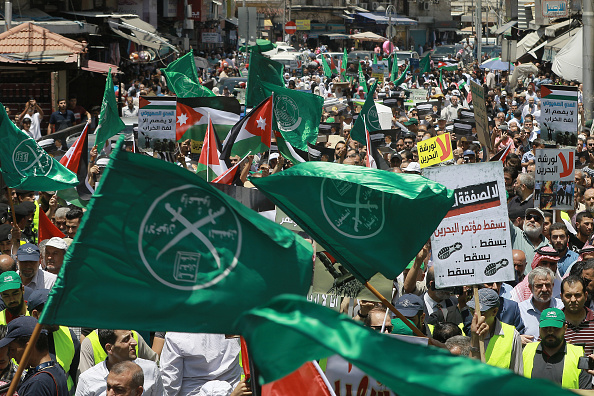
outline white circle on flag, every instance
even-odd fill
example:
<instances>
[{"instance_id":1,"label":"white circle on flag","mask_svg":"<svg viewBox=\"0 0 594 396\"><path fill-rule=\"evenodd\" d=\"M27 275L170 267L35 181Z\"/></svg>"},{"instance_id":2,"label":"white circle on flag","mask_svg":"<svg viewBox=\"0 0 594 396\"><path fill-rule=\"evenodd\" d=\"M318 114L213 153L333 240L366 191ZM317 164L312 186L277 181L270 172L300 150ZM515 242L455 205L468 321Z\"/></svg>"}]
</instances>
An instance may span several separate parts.
<instances>
[{"instance_id":1,"label":"white circle on flag","mask_svg":"<svg viewBox=\"0 0 594 396\"><path fill-rule=\"evenodd\" d=\"M19 143L13 151L12 156L12 162L15 169L22 177L30 176L32 174L35 176L47 176L53 168L53 158L48 155L42 148L35 144L30 144L29 139L25 139Z\"/></svg>"}]
</instances>

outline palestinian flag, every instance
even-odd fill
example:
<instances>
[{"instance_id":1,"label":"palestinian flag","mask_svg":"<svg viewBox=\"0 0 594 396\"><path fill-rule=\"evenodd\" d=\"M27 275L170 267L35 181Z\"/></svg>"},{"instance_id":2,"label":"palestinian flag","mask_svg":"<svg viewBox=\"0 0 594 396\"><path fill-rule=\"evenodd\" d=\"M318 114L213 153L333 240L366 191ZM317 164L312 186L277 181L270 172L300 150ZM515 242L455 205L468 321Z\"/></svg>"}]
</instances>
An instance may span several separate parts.
<instances>
[{"instance_id":1,"label":"palestinian flag","mask_svg":"<svg viewBox=\"0 0 594 396\"><path fill-rule=\"evenodd\" d=\"M85 207L94 192L94 188L88 182L88 122L81 134L72 146L68 150L64 156L60 159L60 163L78 176L79 183L76 187L58 191L57 195L66 201L79 207Z\"/></svg>"},{"instance_id":2,"label":"palestinian flag","mask_svg":"<svg viewBox=\"0 0 594 396\"><path fill-rule=\"evenodd\" d=\"M377 165L374 158L372 154L373 152L373 148L371 142L370 134L368 129L364 122L365 128L366 144L367 149L366 162L366 167L370 168L374 168L377 169ZM362 117L364 117L364 121L365 121L365 116Z\"/></svg>"},{"instance_id":3,"label":"palestinian flag","mask_svg":"<svg viewBox=\"0 0 594 396\"><path fill-rule=\"evenodd\" d=\"M211 181L226 172L228 168L224 161L220 159L220 142L215 133L214 127L211 119L208 119L208 128L205 135L201 153L197 167L197 174L207 181Z\"/></svg>"},{"instance_id":4,"label":"palestinian flag","mask_svg":"<svg viewBox=\"0 0 594 396\"><path fill-rule=\"evenodd\" d=\"M238 172L240 166L249 154L249 153L239 161L233 166L219 176L212 180L212 184L213 183L232 185Z\"/></svg>"},{"instance_id":5,"label":"palestinian flag","mask_svg":"<svg viewBox=\"0 0 594 396\"><path fill-rule=\"evenodd\" d=\"M330 67L332 74L337 75L339 74L338 69L336 66L336 65L332 56L330 56Z\"/></svg>"},{"instance_id":6,"label":"palestinian flag","mask_svg":"<svg viewBox=\"0 0 594 396\"><path fill-rule=\"evenodd\" d=\"M446 61L439 61L438 64L438 69L448 71L453 71L458 70L458 63Z\"/></svg>"},{"instance_id":7,"label":"palestinian flag","mask_svg":"<svg viewBox=\"0 0 594 396\"><path fill-rule=\"evenodd\" d=\"M294 147L288 142L287 142L279 131L274 131L276 139L278 149L280 154L294 164L297 164L301 162L306 162L308 157L308 152L298 149Z\"/></svg>"},{"instance_id":8,"label":"palestinian flag","mask_svg":"<svg viewBox=\"0 0 594 396\"><path fill-rule=\"evenodd\" d=\"M498 161L498 160L504 163L505 163L506 158L510 151L511 151L511 147L512 143L510 143L506 148L501 150L494 155L490 160L491 161Z\"/></svg>"},{"instance_id":9,"label":"palestinian flag","mask_svg":"<svg viewBox=\"0 0 594 396\"><path fill-rule=\"evenodd\" d=\"M578 101L578 91L577 87L567 86L541 85L541 99L553 100Z\"/></svg>"},{"instance_id":10,"label":"palestinian flag","mask_svg":"<svg viewBox=\"0 0 594 396\"><path fill-rule=\"evenodd\" d=\"M256 153L268 151L270 149L272 128L273 106L273 101L271 96L255 108L245 117L231 128L223 143L222 158L228 158L235 155L243 156L249 153Z\"/></svg>"},{"instance_id":11,"label":"palestinian flag","mask_svg":"<svg viewBox=\"0 0 594 396\"><path fill-rule=\"evenodd\" d=\"M224 140L231 129L240 119L241 107L236 98L216 96L214 97L204 97L182 98L177 98L176 119L176 140L179 141L187 139L191 139L203 142L208 124L208 117L209 115L218 137L220 140Z\"/></svg>"}]
</instances>

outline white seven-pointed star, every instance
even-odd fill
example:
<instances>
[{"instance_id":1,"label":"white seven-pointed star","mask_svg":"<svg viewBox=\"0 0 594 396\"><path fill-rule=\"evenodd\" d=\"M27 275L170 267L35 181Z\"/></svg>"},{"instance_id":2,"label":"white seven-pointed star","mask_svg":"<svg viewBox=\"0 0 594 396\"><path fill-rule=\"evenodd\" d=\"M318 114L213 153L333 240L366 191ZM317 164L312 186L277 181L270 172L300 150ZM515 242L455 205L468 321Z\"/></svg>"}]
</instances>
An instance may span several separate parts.
<instances>
[{"instance_id":1,"label":"white seven-pointed star","mask_svg":"<svg viewBox=\"0 0 594 396\"><path fill-rule=\"evenodd\" d=\"M177 123L180 125L184 125L188 119L187 115L184 113L182 113L178 118Z\"/></svg>"},{"instance_id":2,"label":"white seven-pointed star","mask_svg":"<svg viewBox=\"0 0 594 396\"><path fill-rule=\"evenodd\" d=\"M257 120L258 128L265 130L266 126L266 119L261 117Z\"/></svg>"}]
</instances>

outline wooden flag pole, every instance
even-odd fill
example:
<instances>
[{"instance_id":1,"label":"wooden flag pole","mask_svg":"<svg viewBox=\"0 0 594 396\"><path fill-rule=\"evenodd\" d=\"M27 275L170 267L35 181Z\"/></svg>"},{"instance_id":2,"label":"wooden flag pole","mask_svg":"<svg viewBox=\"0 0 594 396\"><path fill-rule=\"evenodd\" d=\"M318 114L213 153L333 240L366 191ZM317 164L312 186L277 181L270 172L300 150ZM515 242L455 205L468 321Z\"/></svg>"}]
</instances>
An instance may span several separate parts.
<instances>
[{"instance_id":1,"label":"wooden flag pole","mask_svg":"<svg viewBox=\"0 0 594 396\"><path fill-rule=\"evenodd\" d=\"M484 363L485 362L485 358L484 343L483 341L484 337L482 336L479 337L476 333L472 333L472 337L474 340L477 336L479 340L478 344L479 344L480 361ZM478 288L475 284L473 287L473 296L475 303L475 313L479 313L480 316L480 306Z\"/></svg>"},{"instance_id":2,"label":"wooden flag pole","mask_svg":"<svg viewBox=\"0 0 594 396\"><path fill-rule=\"evenodd\" d=\"M365 287L379 299L385 307L389 309L411 329L416 336L425 337L427 336L424 334L396 309L387 299L368 282L366 282Z\"/></svg>"},{"instance_id":3,"label":"wooden flag pole","mask_svg":"<svg viewBox=\"0 0 594 396\"><path fill-rule=\"evenodd\" d=\"M7 197L9 204L11 212L12 223L13 227L17 227L18 229L18 225L16 219L16 215L14 207L14 203L12 197L13 188L7 187ZM16 256L16 252L13 252L12 248L13 250L14 245L12 242L13 239L11 237L11 254L15 254Z\"/></svg>"},{"instance_id":4,"label":"wooden flag pole","mask_svg":"<svg viewBox=\"0 0 594 396\"><path fill-rule=\"evenodd\" d=\"M18 367L17 371L11 383L8 392L5 394L8 396L12 396L16 390L23 372L27 365L32 351L38 339L42 329L42 324L38 322L36 325L27 345Z\"/></svg>"}]
</instances>

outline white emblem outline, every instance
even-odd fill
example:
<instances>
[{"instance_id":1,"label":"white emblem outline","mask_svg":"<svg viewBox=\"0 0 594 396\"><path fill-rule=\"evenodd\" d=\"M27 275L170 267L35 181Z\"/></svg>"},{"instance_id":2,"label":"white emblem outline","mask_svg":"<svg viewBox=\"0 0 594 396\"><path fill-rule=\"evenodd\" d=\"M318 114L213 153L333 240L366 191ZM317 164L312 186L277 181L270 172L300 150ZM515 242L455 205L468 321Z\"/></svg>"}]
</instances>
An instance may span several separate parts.
<instances>
[{"instance_id":1,"label":"white emblem outline","mask_svg":"<svg viewBox=\"0 0 594 396\"><path fill-rule=\"evenodd\" d=\"M292 131L296 129L300 126L302 119L299 115L299 107L295 101L290 97L286 95L277 94L275 97L277 100L277 102L281 102L282 104L289 103L293 109L297 112L297 120L292 124L287 126L286 123L278 122L280 118L284 118L279 116L288 112L284 111L281 114L280 106L275 104L274 109L274 114L277 120L278 126L281 131L288 132Z\"/></svg>"},{"instance_id":2,"label":"white emblem outline","mask_svg":"<svg viewBox=\"0 0 594 396\"><path fill-rule=\"evenodd\" d=\"M138 250L141 260L147 269L156 280L168 287L179 290L186 291L194 291L208 288L215 285L230 274L237 265L242 246L242 229L239 220L233 210L228 211L235 217L238 233L237 249L232 262L224 271L213 279L203 284L190 286L183 286L172 283L160 277L152 268L145 257L142 247L143 234L146 223L158 203L167 196L178 191L190 188L204 190L197 186L192 184L185 185L170 189L165 192L155 199L147 211L141 223L138 238ZM231 209L225 202L217 198L224 206L227 209Z\"/></svg>"},{"instance_id":3,"label":"white emblem outline","mask_svg":"<svg viewBox=\"0 0 594 396\"><path fill-rule=\"evenodd\" d=\"M39 167L43 169L39 159L45 155L48 155L44 150L40 148L42 154L38 156L36 152L31 146L27 145L25 147L29 149L35 158L27 167L22 170L25 171L32 167L33 165L38 164L41 166ZM20 146L28 142L29 138L28 139L21 141L16 147L13 151L11 158L13 166L18 173L23 177L27 176L26 174L22 173L20 167L16 165L15 156ZM39 175L35 175L43 177L48 175L51 171L53 167L53 161L49 160L49 167L45 174Z\"/></svg>"}]
</instances>

